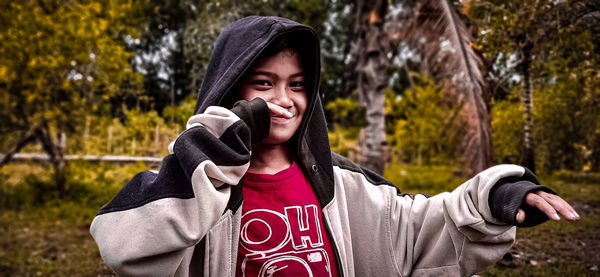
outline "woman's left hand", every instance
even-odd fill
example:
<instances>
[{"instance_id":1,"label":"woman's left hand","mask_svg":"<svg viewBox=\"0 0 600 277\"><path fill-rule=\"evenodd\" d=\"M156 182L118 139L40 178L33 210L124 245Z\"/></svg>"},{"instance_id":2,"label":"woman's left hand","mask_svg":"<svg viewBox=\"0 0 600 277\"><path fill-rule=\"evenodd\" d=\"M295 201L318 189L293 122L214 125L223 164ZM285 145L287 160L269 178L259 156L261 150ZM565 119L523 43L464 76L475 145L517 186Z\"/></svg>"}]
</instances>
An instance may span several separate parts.
<instances>
[{"instance_id":1,"label":"woman's left hand","mask_svg":"<svg viewBox=\"0 0 600 277\"><path fill-rule=\"evenodd\" d=\"M527 194L525 200L525 204L536 208L543 212L551 219L555 221L561 220L559 214L569 221L575 221L580 219L580 217L574 209L564 200L559 196L542 191L535 191ZM526 216L525 212L521 209L519 209L516 216L517 223L523 223Z\"/></svg>"}]
</instances>

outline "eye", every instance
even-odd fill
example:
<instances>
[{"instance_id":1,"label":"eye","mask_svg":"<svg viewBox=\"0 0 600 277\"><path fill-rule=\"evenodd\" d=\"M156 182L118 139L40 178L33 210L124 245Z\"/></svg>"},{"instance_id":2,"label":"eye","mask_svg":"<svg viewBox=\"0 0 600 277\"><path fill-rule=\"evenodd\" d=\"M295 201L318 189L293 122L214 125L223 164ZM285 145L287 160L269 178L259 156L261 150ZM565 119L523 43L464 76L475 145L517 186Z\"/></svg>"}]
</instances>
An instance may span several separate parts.
<instances>
[{"instance_id":1,"label":"eye","mask_svg":"<svg viewBox=\"0 0 600 277\"><path fill-rule=\"evenodd\" d=\"M289 84L289 87L294 89L297 90L303 90L305 86L305 82L301 81L294 81Z\"/></svg>"},{"instance_id":2,"label":"eye","mask_svg":"<svg viewBox=\"0 0 600 277\"><path fill-rule=\"evenodd\" d=\"M272 86L271 82L270 82L267 80L255 80L250 82L251 85L262 86Z\"/></svg>"}]
</instances>

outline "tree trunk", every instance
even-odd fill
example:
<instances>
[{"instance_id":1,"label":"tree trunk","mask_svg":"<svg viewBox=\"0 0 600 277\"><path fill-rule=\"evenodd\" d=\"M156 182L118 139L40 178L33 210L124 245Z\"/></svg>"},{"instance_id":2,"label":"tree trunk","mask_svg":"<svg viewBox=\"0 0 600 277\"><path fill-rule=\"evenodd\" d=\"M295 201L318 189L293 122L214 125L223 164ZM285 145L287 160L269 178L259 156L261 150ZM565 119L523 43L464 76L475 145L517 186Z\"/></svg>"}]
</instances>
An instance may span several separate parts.
<instances>
[{"instance_id":1,"label":"tree trunk","mask_svg":"<svg viewBox=\"0 0 600 277\"><path fill-rule=\"evenodd\" d=\"M52 137L47 122L43 122L40 126L38 138L39 137L43 147L50 157L50 161L54 168L54 177L56 185L57 190L60 198L64 197L66 192L65 187L66 182L65 173L65 164L64 153L59 141L60 141L61 132L57 130L57 137L56 142Z\"/></svg>"},{"instance_id":2,"label":"tree trunk","mask_svg":"<svg viewBox=\"0 0 600 277\"><path fill-rule=\"evenodd\" d=\"M37 134L39 130L39 126L37 126L33 128L24 133L20 140L17 143L7 154L0 159L0 168L4 166L6 164L11 161L12 157L17 153L25 146L35 139Z\"/></svg>"},{"instance_id":3,"label":"tree trunk","mask_svg":"<svg viewBox=\"0 0 600 277\"><path fill-rule=\"evenodd\" d=\"M523 47L522 51L522 60L523 86L523 100L525 111L524 129L523 146L523 151L521 155L521 164L535 173L535 154L534 156L535 147L532 135L533 124L532 119L532 109L533 105L532 98L532 85L530 72L531 58L531 50L532 46L528 44Z\"/></svg>"},{"instance_id":4,"label":"tree trunk","mask_svg":"<svg viewBox=\"0 0 600 277\"><path fill-rule=\"evenodd\" d=\"M594 134L592 145L592 148L591 167L590 171L595 172L600 172L600 130L596 130Z\"/></svg>"},{"instance_id":5,"label":"tree trunk","mask_svg":"<svg viewBox=\"0 0 600 277\"><path fill-rule=\"evenodd\" d=\"M372 1L357 0L356 4L357 12L355 30L356 42L354 52L357 59L356 68L358 75L358 91L360 104L366 107L367 126L364 131L364 135L359 143L361 153L358 163L382 175L385 168L384 154L385 134L385 119L384 110L385 96L383 91L388 81L387 75L388 63L387 53L389 48L387 36L383 29L384 22L387 9L387 1L380 0Z\"/></svg>"}]
</instances>

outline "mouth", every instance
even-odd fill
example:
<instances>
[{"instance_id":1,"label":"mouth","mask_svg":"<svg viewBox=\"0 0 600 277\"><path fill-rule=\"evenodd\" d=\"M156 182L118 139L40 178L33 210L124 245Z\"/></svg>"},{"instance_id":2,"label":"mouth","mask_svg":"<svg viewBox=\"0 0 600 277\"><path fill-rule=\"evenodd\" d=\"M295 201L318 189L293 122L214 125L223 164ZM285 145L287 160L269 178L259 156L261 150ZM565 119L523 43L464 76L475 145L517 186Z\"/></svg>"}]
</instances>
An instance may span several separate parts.
<instances>
[{"instance_id":1,"label":"mouth","mask_svg":"<svg viewBox=\"0 0 600 277\"><path fill-rule=\"evenodd\" d=\"M271 115L271 121L273 122L280 123L284 123L289 121L293 119L295 117L288 118L281 116Z\"/></svg>"}]
</instances>

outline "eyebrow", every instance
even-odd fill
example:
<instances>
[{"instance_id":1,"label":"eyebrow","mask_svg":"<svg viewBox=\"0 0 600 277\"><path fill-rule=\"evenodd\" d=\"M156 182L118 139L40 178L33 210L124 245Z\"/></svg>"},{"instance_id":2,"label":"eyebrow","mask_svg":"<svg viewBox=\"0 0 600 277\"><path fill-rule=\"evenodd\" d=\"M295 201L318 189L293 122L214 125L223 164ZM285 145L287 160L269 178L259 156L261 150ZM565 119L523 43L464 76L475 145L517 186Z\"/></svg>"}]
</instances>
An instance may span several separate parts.
<instances>
[{"instance_id":1,"label":"eyebrow","mask_svg":"<svg viewBox=\"0 0 600 277\"><path fill-rule=\"evenodd\" d=\"M254 71L250 73L249 76L260 75L265 75L271 78L278 78L278 75L275 73L270 72L266 71ZM302 72L295 73L289 76L292 78L302 76L304 77L304 72L300 71Z\"/></svg>"}]
</instances>

